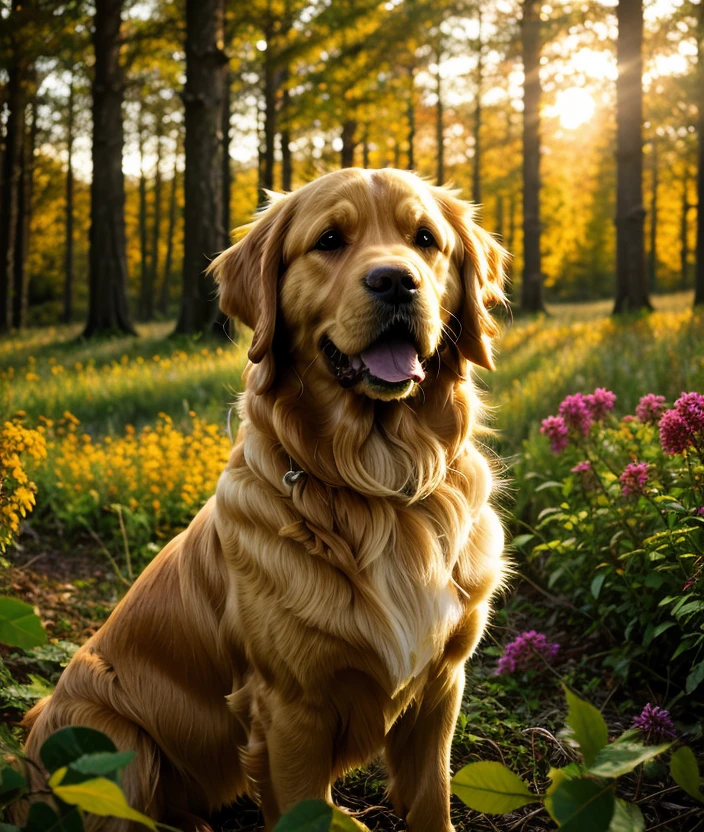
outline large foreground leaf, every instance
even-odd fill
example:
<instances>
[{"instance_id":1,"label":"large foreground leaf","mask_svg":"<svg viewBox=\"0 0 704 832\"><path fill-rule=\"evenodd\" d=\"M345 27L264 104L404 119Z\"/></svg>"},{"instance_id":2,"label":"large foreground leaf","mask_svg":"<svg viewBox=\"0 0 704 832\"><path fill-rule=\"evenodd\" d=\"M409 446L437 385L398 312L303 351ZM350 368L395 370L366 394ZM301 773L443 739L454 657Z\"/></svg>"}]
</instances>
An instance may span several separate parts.
<instances>
[{"instance_id":1,"label":"large foreground leaf","mask_svg":"<svg viewBox=\"0 0 704 832\"><path fill-rule=\"evenodd\" d=\"M500 763L491 761L482 761L469 764L459 771L452 779L452 792L471 808L482 813L493 814L503 814L539 800L539 796L530 791L525 783L516 775Z\"/></svg>"},{"instance_id":2,"label":"large foreground leaf","mask_svg":"<svg viewBox=\"0 0 704 832\"><path fill-rule=\"evenodd\" d=\"M629 803L620 799L616 799L613 817L609 828L609 832L643 832L644 828L644 819L641 811L636 804Z\"/></svg>"},{"instance_id":3,"label":"large foreground leaf","mask_svg":"<svg viewBox=\"0 0 704 832\"><path fill-rule=\"evenodd\" d=\"M674 753L670 761L670 771L673 778L678 785L689 795L700 802L704 803L704 794L701 788L701 781L695 756L691 748L683 746Z\"/></svg>"},{"instance_id":4,"label":"large foreground leaf","mask_svg":"<svg viewBox=\"0 0 704 832\"><path fill-rule=\"evenodd\" d=\"M300 803L282 817L276 825L274 832L359 832L368 829L344 813L322 800L307 800Z\"/></svg>"},{"instance_id":5,"label":"large foreground leaf","mask_svg":"<svg viewBox=\"0 0 704 832\"><path fill-rule=\"evenodd\" d=\"M60 817L47 803L32 803L23 832L83 832L84 826L79 811L74 809Z\"/></svg>"},{"instance_id":6,"label":"large foreground leaf","mask_svg":"<svg viewBox=\"0 0 704 832\"><path fill-rule=\"evenodd\" d=\"M613 786L586 779L563 780L551 795L546 798L551 816L555 818L562 832L608 832L614 814L615 802Z\"/></svg>"},{"instance_id":7,"label":"large foreground leaf","mask_svg":"<svg viewBox=\"0 0 704 832\"><path fill-rule=\"evenodd\" d=\"M672 743L650 746L646 746L641 743L622 741L611 744L599 751L593 764L589 768L589 773L601 777L615 778L630 772L638 765L651 759L667 750Z\"/></svg>"},{"instance_id":8,"label":"large foreground leaf","mask_svg":"<svg viewBox=\"0 0 704 832\"><path fill-rule=\"evenodd\" d=\"M563 685L568 705L567 723L587 765L592 765L598 753L608 742L608 728L600 712L591 704L583 700Z\"/></svg>"},{"instance_id":9,"label":"large foreground leaf","mask_svg":"<svg viewBox=\"0 0 704 832\"><path fill-rule=\"evenodd\" d=\"M13 598L0 596L0 642L10 646L25 649L41 645L47 642L47 636L40 619L35 613L31 605Z\"/></svg>"},{"instance_id":10,"label":"large foreground leaf","mask_svg":"<svg viewBox=\"0 0 704 832\"><path fill-rule=\"evenodd\" d=\"M40 750L40 757L47 770L52 773L61 768L74 763L85 756L100 753L115 753L117 749L111 739L104 734L96 730L85 727L78 726L63 728L51 735L43 744Z\"/></svg>"},{"instance_id":11,"label":"large foreground leaf","mask_svg":"<svg viewBox=\"0 0 704 832\"><path fill-rule=\"evenodd\" d=\"M109 816L136 821L157 832L157 826L152 819L130 807L123 792L117 784L107 778L101 777L75 784L67 785L61 785L61 781L66 772L64 767L55 772L49 780L49 784L56 796L67 804L77 806L84 811L101 816Z\"/></svg>"}]
</instances>

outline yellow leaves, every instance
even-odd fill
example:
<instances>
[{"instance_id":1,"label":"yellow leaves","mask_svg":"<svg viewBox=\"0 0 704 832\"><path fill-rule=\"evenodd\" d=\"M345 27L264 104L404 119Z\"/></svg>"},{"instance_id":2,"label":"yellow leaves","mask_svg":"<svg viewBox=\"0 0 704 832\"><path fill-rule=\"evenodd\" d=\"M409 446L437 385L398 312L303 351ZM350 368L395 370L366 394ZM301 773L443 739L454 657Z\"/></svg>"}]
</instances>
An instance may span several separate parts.
<instances>
[{"instance_id":1,"label":"yellow leaves","mask_svg":"<svg viewBox=\"0 0 704 832\"><path fill-rule=\"evenodd\" d=\"M0 429L0 552L4 552L19 529L20 517L26 517L35 504L35 485L30 480L24 466L26 458L37 461L46 457L46 442L40 431L25 428L20 421L24 414L20 413L13 421L6 421Z\"/></svg>"}]
</instances>

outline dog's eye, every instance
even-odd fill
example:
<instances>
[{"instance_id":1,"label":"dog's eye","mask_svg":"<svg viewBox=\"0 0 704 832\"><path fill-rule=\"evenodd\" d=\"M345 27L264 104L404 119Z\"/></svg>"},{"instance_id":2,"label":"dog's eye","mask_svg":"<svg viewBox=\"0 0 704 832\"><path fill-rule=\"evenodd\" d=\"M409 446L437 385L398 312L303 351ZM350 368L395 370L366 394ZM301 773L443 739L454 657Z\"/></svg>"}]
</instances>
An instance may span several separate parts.
<instances>
[{"instance_id":1,"label":"dog's eye","mask_svg":"<svg viewBox=\"0 0 704 832\"><path fill-rule=\"evenodd\" d=\"M341 234L337 230L329 229L322 234L315 245L315 250L326 251L332 251L340 248L344 246L345 242Z\"/></svg>"},{"instance_id":2,"label":"dog's eye","mask_svg":"<svg viewBox=\"0 0 704 832\"><path fill-rule=\"evenodd\" d=\"M415 237L414 244L422 248L432 248L430 247L440 248L432 234L427 228L420 228L417 232Z\"/></svg>"}]
</instances>

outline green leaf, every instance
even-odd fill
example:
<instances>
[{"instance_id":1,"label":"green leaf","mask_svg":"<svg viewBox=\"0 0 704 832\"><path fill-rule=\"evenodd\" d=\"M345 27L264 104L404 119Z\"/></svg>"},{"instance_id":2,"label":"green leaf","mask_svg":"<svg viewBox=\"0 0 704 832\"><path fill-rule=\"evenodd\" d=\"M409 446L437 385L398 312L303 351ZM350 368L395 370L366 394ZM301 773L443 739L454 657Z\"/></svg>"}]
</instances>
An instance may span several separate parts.
<instances>
[{"instance_id":1,"label":"green leaf","mask_svg":"<svg viewBox=\"0 0 704 832\"><path fill-rule=\"evenodd\" d=\"M40 619L35 613L31 605L13 598L0 596L0 642L10 646L26 649L46 643L47 636Z\"/></svg>"},{"instance_id":2,"label":"green leaf","mask_svg":"<svg viewBox=\"0 0 704 832\"><path fill-rule=\"evenodd\" d=\"M689 795L700 802L704 803L704 794L701 788L701 782L698 767L694 753L689 747L683 746L673 753L670 762L670 772L672 777L679 786Z\"/></svg>"},{"instance_id":3,"label":"green leaf","mask_svg":"<svg viewBox=\"0 0 704 832\"><path fill-rule=\"evenodd\" d=\"M305 800L298 804L281 818L275 827L274 832L359 832L367 828L339 810L322 800Z\"/></svg>"},{"instance_id":4,"label":"green leaf","mask_svg":"<svg viewBox=\"0 0 704 832\"><path fill-rule=\"evenodd\" d=\"M586 779L564 780L546 800L551 816L555 818L562 832L607 832L614 813L615 802L613 786Z\"/></svg>"},{"instance_id":5,"label":"green leaf","mask_svg":"<svg viewBox=\"0 0 704 832\"><path fill-rule=\"evenodd\" d=\"M158 832L156 824L152 819L130 807L122 790L116 783L103 777L88 780L78 784L66 785L60 785L66 769L60 769L52 775L49 781L50 786L57 797L67 804L77 806L84 811L101 816L108 816L137 821L155 832Z\"/></svg>"},{"instance_id":6,"label":"green leaf","mask_svg":"<svg viewBox=\"0 0 704 832\"><path fill-rule=\"evenodd\" d=\"M19 828L12 824L0 822L0 832L23 832Z\"/></svg>"},{"instance_id":7,"label":"green leaf","mask_svg":"<svg viewBox=\"0 0 704 832\"><path fill-rule=\"evenodd\" d=\"M685 687L686 692L688 695L694 692L694 691L704 679L704 660L693 667L686 680Z\"/></svg>"},{"instance_id":8,"label":"green leaf","mask_svg":"<svg viewBox=\"0 0 704 832\"><path fill-rule=\"evenodd\" d=\"M10 792L18 791L26 786L26 779L21 773L10 767L3 767L0 771L0 795L4 795Z\"/></svg>"},{"instance_id":9,"label":"green leaf","mask_svg":"<svg viewBox=\"0 0 704 832\"><path fill-rule=\"evenodd\" d=\"M90 754L86 754L70 764L69 768L83 774L88 775L101 776L111 774L129 764L136 755L132 750L127 752L101 752Z\"/></svg>"},{"instance_id":10,"label":"green leaf","mask_svg":"<svg viewBox=\"0 0 704 832\"><path fill-rule=\"evenodd\" d=\"M513 538L512 542L512 546L520 549L527 543L534 539L536 535L530 534L523 534L517 536Z\"/></svg>"},{"instance_id":11,"label":"green leaf","mask_svg":"<svg viewBox=\"0 0 704 832\"><path fill-rule=\"evenodd\" d=\"M608 728L600 712L592 705L583 700L563 685L568 704L568 711L566 722L572 732L587 765L591 765L594 761L598 752L608 744Z\"/></svg>"},{"instance_id":12,"label":"green leaf","mask_svg":"<svg viewBox=\"0 0 704 832\"><path fill-rule=\"evenodd\" d=\"M103 752L115 753L117 750L113 742L104 734L93 729L78 726L63 728L48 737L40 749L40 757L46 769L51 773L60 768L70 765L85 755Z\"/></svg>"},{"instance_id":13,"label":"green leaf","mask_svg":"<svg viewBox=\"0 0 704 832\"><path fill-rule=\"evenodd\" d=\"M606 746L598 753L594 762L589 768L589 773L600 777L615 778L630 772L640 764L657 756L670 748L671 743L649 746L630 741L623 741Z\"/></svg>"},{"instance_id":14,"label":"green leaf","mask_svg":"<svg viewBox=\"0 0 704 832\"><path fill-rule=\"evenodd\" d=\"M644 828L644 818L638 806L620 799L616 799L614 813L608 832L643 832Z\"/></svg>"},{"instance_id":15,"label":"green leaf","mask_svg":"<svg viewBox=\"0 0 704 832\"><path fill-rule=\"evenodd\" d=\"M525 783L516 775L500 763L491 761L484 761L467 764L452 779L452 792L471 808L482 813L493 814L503 814L540 800L540 796L530 791Z\"/></svg>"},{"instance_id":16,"label":"green leaf","mask_svg":"<svg viewBox=\"0 0 704 832\"><path fill-rule=\"evenodd\" d=\"M606 576L606 572L602 572L594 577L591 583L590 591L594 598L598 599Z\"/></svg>"},{"instance_id":17,"label":"green leaf","mask_svg":"<svg viewBox=\"0 0 704 832\"><path fill-rule=\"evenodd\" d=\"M550 797L561 783L573 779L579 779L581 775L580 767L575 763L570 763L567 766L557 769L551 767L548 772L548 778L552 781L546 792L545 808L553 819L557 824L557 820L552 814Z\"/></svg>"},{"instance_id":18,"label":"green leaf","mask_svg":"<svg viewBox=\"0 0 704 832\"><path fill-rule=\"evenodd\" d=\"M23 832L83 832L84 828L81 816L77 809L73 809L60 817L47 803L32 803Z\"/></svg>"}]
</instances>

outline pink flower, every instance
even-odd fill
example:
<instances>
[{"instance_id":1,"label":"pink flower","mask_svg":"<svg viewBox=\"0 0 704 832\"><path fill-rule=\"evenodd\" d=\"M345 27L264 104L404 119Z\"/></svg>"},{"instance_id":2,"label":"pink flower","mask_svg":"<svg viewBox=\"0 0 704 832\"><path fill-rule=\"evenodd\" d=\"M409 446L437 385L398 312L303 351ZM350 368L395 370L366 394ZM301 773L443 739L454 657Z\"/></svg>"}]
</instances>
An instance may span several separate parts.
<instances>
[{"instance_id":1,"label":"pink flower","mask_svg":"<svg viewBox=\"0 0 704 832\"><path fill-rule=\"evenodd\" d=\"M643 493L648 477L648 464L645 462L637 462L628 464L620 476L619 481L622 486L622 494L626 496Z\"/></svg>"},{"instance_id":2,"label":"pink flower","mask_svg":"<svg viewBox=\"0 0 704 832\"><path fill-rule=\"evenodd\" d=\"M661 445L664 451L669 455L681 454L692 445L693 436L685 420L677 410L667 410L660 419L659 430Z\"/></svg>"},{"instance_id":3,"label":"pink flower","mask_svg":"<svg viewBox=\"0 0 704 832\"><path fill-rule=\"evenodd\" d=\"M674 724L668 710L652 705L648 703L639 716L635 717L633 721L633 727L639 730L641 733L646 735L646 742L652 742L653 744L676 738L676 732Z\"/></svg>"},{"instance_id":4,"label":"pink flower","mask_svg":"<svg viewBox=\"0 0 704 832\"><path fill-rule=\"evenodd\" d=\"M580 462L571 469L571 473L584 473L591 472L592 468L591 464L588 460Z\"/></svg>"},{"instance_id":5,"label":"pink flower","mask_svg":"<svg viewBox=\"0 0 704 832\"><path fill-rule=\"evenodd\" d=\"M660 395L649 393L641 398L636 408L636 416L641 422L657 424L665 411L665 397Z\"/></svg>"},{"instance_id":6,"label":"pink flower","mask_svg":"<svg viewBox=\"0 0 704 832\"><path fill-rule=\"evenodd\" d=\"M548 642L544 634L531 630L522 633L513 641L506 645L503 656L499 659L496 671L497 675L512 673L518 670L526 670L537 663L538 655L542 655L548 662L554 659L559 650L559 644Z\"/></svg>"},{"instance_id":7,"label":"pink flower","mask_svg":"<svg viewBox=\"0 0 704 832\"><path fill-rule=\"evenodd\" d=\"M607 414L613 410L616 398L614 393L604 388L596 388L593 393L584 396L585 403L594 421L599 421L606 417Z\"/></svg>"},{"instance_id":8,"label":"pink flower","mask_svg":"<svg viewBox=\"0 0 704 832\"><path fill-rule=\"evenodd\" d=\"M585 397L580 392L566 397L559 406L558 415L563 418L565 423L570 430L586 435L588 434L593 420L591 409Z\"/></svg>"},{"instance_id":9,"label":"pink flower","mask_svg":"<svg viewBox=\"0 0 704 832\"><path fill-rule=\"evenodd\" d=\"M564 419L559 416L550 416L543 420L541 424L540 432L548 437L551 443L552 452L557 454L563 451L566 447L568 443L568 437L569 431Z\"/></svg>"},{"instance_id":10,"label":"pink flower","mask_svg":"<svg viewBox=\"0 0 704 832\"><path fill-rule=\"evenodd\" d=\"M695 392L682 393L680 398L675 402L675 409L682 418L690 431L694 434L704 430L704 396Z\"/></svg>"}]
</instances>

